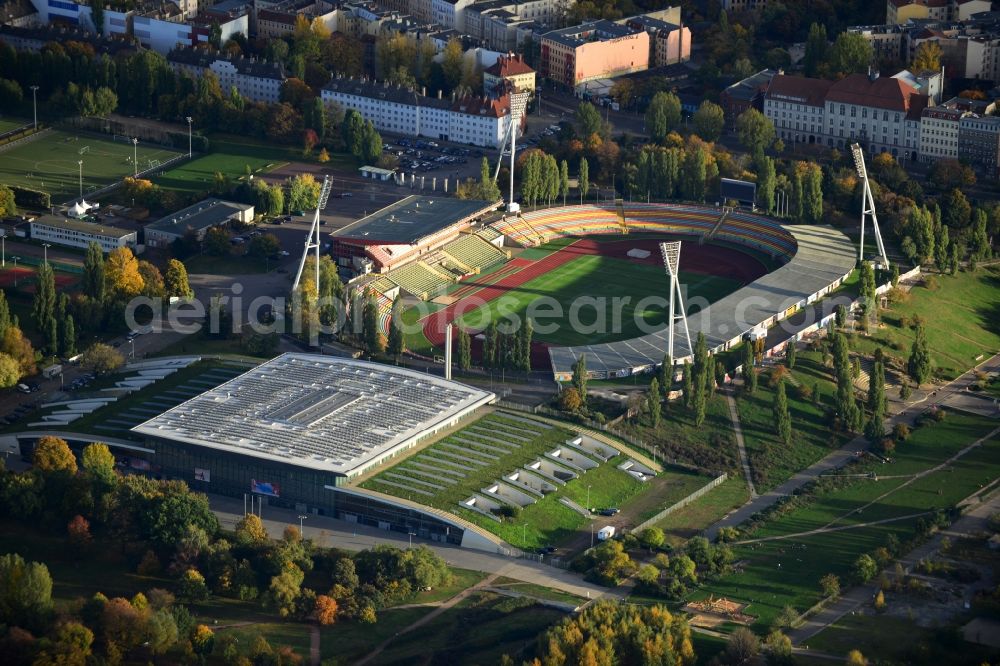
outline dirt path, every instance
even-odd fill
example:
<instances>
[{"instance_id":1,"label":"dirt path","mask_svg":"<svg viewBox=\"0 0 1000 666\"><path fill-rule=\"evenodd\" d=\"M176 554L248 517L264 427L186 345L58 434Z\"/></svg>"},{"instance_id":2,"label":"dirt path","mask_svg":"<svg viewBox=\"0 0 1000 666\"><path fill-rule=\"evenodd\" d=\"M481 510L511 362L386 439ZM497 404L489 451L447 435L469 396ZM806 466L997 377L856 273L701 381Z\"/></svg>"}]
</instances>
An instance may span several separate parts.
<instances>
[{"instance_id":1,"label":"dirt path","mask_svg":"<svg viewBox=\"0 0 1000 666\"><path fill-rule=\"evenodd\" d=\"M355 666L362 666L371 662L375 659L398 637L411 632L431 622L443 613L474 593L486 587L490 587L495 580L502 575L502 571L491 574L478 583L466 589L447 600L439 604L436 608L419 619L401 630L392 637L387 639L377 646L362 660L355 662Z\"/></svg>"},{"instance_id":2,"label":"dirt path","mask_svg":"<svg viewBox=\"0 0 1000 666\"><path fill-rule=\"evenodd\" d=\"M320 666L321 662L321 651L320 646L321 634L318 626L314 625L310 625L310 662L311 666Z\"/></svg>"}]
</instances>

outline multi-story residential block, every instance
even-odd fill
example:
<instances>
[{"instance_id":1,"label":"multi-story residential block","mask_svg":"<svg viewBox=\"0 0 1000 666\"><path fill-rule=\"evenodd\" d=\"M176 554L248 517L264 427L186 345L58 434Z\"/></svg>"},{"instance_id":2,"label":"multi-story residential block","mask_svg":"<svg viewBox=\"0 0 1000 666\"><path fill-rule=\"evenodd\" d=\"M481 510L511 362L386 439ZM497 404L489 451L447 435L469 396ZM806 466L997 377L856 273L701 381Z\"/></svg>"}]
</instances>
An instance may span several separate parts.
<instances>
[{"instance_id":1,"label":"multi-story residential block","mask_svg":"<svg viewBox=\"0 0 1000 666\"><path fill-rule=\"evenodd\" d=\"M728 128L731 130L735 129L737 118L743 113L751 108L755 108L759 111L764 112L764 96L773 78L777 75L785 73L781 70L765 69L724 89L720 96L720 102L723 108Z\"/></svg>"},{"instance_id":2,"label":"multi-story residential block","mask_svg":"<svg viewBox=\"0 0 1000 666\"><path fill-rule=\"evenodd\" d=\"M15 27L24 28L36 27L40 25L39 12L29 0L6 0L0 4L0 20L4 24Z\"/></svg>"},{"instance_id":3,"label":"multi-story residential block","mask_svg":"<svg viewBox=\"0 0 1000 666\"><path fill-rule=\"evenodd\" d=\"M244 99L270 103L279 102L281 88L286 78L284 67L280 64L240 56L231 57L221 53L191 48L172 50L167 56L168 62L175 71L186 72L196 78L208 71L214 72L219 81L221 89L226 93L234 87Z\"/></svg>"},{"instance_id":4,"label":"multi-story residential block","mask_svg":"<svg viewBox=\"0 0 1000 666\"><path fill-rule=\"evenodd\" d=\"M991 11L991 0L886 0L886 22L890 24L902 24L912 20L955 21L963 21L971 19L974 14Z\"/></svg>"},{"instance_id":5,"label":"multi-story residential block","mask_svg":"<svg viewBox=\"0 0 1000 666\"><path fill-rule=\"evenodd\" d=\"M30 221L30 235L33 240L70 247L85 248L92 242L97 242L105 253L120 247L135 247L137 242L137 232L104 224L80 221L54 215L45 214Z\"/></svg>"},{"instance_id":6,"label":"multi-story residential block","mask_svg":"<svg viewBox=\"0 0 1000 666\"><path fill-rule=\"evenodd\" d=\"M917 160L920 143L921 113L928 103L928 97L918 91L901 78L883 78L873 71L870 75L854 74L836 82L810 78L779 75L773 78L765 94L764 113L773 121L778 136L785 141L822 144L831 147L843 148L851 143L860 142L872 153L887 152L900 159Z\"/></svg>"},{"instance_id":7,"label":"multi-story residential block","mask_svg":"<svg viewBox=\"0 0 1000 666\"><path fill-rule=\"evenodd\" d=\"M332 31L336 29L337 5L326 0L285 0L278 2L272 2L265 0L257 0L254 5L255 10L251 15L251 32L261 39L271 39L293 33L298 16L301 15L311 23L318 19Z\"/></svg>"},{"instance_id":8,"label":"multi-story residential block","mask_svg":"<svg viewBox=\"0 0 1000 666\"><path fill-rule=\"evenodd\" d=\"M502 139L510 111L509 97L503 96L498 98L474 97L455 98L429 97L421 92L383 82L343 78L334 78L321 90L321 97L325 104L338 106L343 109L355 109L366 119L371 121L378 130L408 136L420 136L486 147L498 147Z\"/></svg>"},{"instance_id":9,"label":"multi-story residential block","mask_svg":"<svg viewBox=\"0 0 1000 666\"><path fill-rule=\"evenodd\" d=\"M944 158L959 159L959 129L960 120L970 112L959 109L942 106L934 106L923 109L921 120L919 156L921 161L930 162Z\"/></svg>"},{"instance_id":10,"label":"multi-story residential block","mask_svg":"<svg viewBox=\"0 0 1000 666\"><path fill-rule=\"evenodd\" d=\"M958 153L961 158L984 168L992 177L996 177L999 162L1000 150L1000 117L994 116L982 116L975 114L966 114L959 120Z\"/></svg>"},{"instance_id":11,"label":"multi-story residential block","mask_svg":"<svg viewBox=\"0 0 1000 666\"><path fill-rule=\"evenodd\" d=\"M765 7L767 3L767 0L722 0L721 5L722 9L728 12L737 11L747 11Z\"/></svg>"},{"instance_id":12,"label":"multi-story residential block","mask_svg":"<svg viewBox=\"0 0 1000 666\"><path fill-rule=\"evenodd\" d=\"M431 21L447 29L454 29L460 31L465 31L465 8L471 4L473 0L431 0Z\"/></svg>"},{"instance_id":13,"label":"multi-story residential block","mask_svg":"<svg viewBox=\"0 0 1000 666\"><path fill-rule=\"evenodd\" d=\"M521 55L510 53L497 59L496 63L483 71L483 80L484 94L491 97L502 93L507 88L504 84L509 83L515 92L527 91L533 94L535 90L535 70L528 66Z\"/></svg>"},{"instance_id":14,"label":"multi-story residential block","mask_svg":"<svg viewBox=\"0 0 1000 666\"><path fill-rule=\"evenodd\" d=\"M659 67L690 60L691 52L691 32L689 28L645 15L639 15L625 20L624 24L636 32L645 31L650 36L650 44L649 63L650 67Z\"/></svg>"},{"instance_id":15,"label":"multi-story residential block","mask_svg":"<svg viewBox=\"0 0 1000 666\"><path fill-rule=\"evenodd\" d=\"M909 32L908 28L894 23L866 26L856 26L848 28L847 32L861 34L872 47L877 61L902 62L909 62Z\"/></svg>"},{"instance_id":16,"label":"multi-story residential block","mask_svg":"<svg viewBox=\"0 0 1000 666\"><path fill-rule=\"evenodd\" d=\"M590 80L606 78L647 69L649 65L649 35L644 31L635 32L626 26L604 20L600 20L546 33L541 36L540 49L541 53L539 70L542 76L560 84L571 87Z\"/></svg>"}]
</instances>

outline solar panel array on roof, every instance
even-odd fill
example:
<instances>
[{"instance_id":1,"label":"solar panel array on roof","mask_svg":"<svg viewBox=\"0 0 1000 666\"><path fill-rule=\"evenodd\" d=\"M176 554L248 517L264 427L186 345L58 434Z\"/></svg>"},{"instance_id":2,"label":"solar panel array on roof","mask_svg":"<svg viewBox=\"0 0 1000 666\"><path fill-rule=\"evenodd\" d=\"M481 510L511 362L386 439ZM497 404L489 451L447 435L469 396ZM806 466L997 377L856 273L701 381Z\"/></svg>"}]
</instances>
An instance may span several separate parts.
<instances>
[{"instance_id":1,"label":"solar panel array on roof","mask_svg":"<svg viewBox=\"0 0 1000 666\"><path fill-rule=\"evenodd\" d=\"M135 433L348 474L395 447L493 399L492 393L414 371L362 361L309 354L291 353L277 357L132 429Z\"/></svg>"}]
</instances>

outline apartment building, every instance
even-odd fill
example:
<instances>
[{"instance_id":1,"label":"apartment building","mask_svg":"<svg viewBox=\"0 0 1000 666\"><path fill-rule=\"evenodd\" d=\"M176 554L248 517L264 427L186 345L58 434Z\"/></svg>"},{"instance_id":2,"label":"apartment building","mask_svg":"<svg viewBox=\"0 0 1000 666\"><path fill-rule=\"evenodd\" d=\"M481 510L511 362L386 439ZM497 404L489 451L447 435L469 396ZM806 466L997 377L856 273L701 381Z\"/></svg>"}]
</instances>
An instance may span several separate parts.
<instances>
[{"instance_id":1,"label":"apartment building","mask_svg":"<svg viewBox=\"0 0 1000 666\"><path fill-rule=\"evenodd\" d=\"M755 108L759 111L764 112L763 104L765 94L773 78L779 74L784 75L783 70L765 69L745 79L730 85L720 94L720 103L724 111L727 126L731 131L735 130L737 118L743 113L751 108Z\"/></svg>"},{"instance_id":2,"label":"apartment building","mask_svg":"<svg viewBox=\"0 0 1000 666\"><path fill-rule=\"evenodd\" d=\"M407 136L426 137L486 147L499 147L510 110L509 97L492 98L467 96L462 98L427 97L423 92L391 84L360 79L334 78L321 90L321 97L325 104L338 106L343 109L355 109L366 119L371 121L378 130Z\"/></svg>"},{"instance_id":3,"label":"apartment building","mask_svg":"<svg viewBox=\"0 0 1000 666\"><path fill-rule=\"evenodd\" d=\"M644 31L650 36L649 67L660 67L690 60L691 54L691 32L689 28L645 15L639 15L625 20L624 24L635 32Z\"/></svg>"},{"instance_id":4,"label":"apartment building","mask_svg":"<svg viewBox=\"0 0 1000 666\"><path fill-rule=\"evenodd\" d=\"M1000 117L994 116L982 116L970 113L963 116L959 121L958 146L958 154L965 160L984 168L992 177L996 177L998 168L1000 152Z\"/></svg>"},{"instance_id":5,"label":"apartment building","mask_svg":"<svg viewBox=\"0 0 1000 666\"><path fill-rule=\"evenodd\" d=\"M261 39L278 38L293 32L298 16L302 15L310 23L318 19L332 31L336 29L337 4L323 0L284 0L280 2L271 2L264 0L259 0L254 4L255 10L251 15L251 32Z\"/></svg>"},{"instance_id":6,"label":"apartment building","mask_svg":"<svg viewBox=\"0 0 1000 666\"><path fill-rule=\"evenodd\" d=\"M215 74L225 94L234 87L242 97L249 100L270 103L279 102L281 89L286 77L282 63L274 63L241 56L231 57L222 53L190 48L173 49L167 56L168 63L175 71L187 73L196 78L209 71Z\"/></svg>"},{"instance_id":7,"label":"apartment building","mask_svg":"<svg viewBox=\"0 0 1000 666\"><path fill-rule=\"evenodd\" d=\"M919 157L922 162L933 162L941 158L959 159L959 140L960 120L970 113L960 109L943 106L926 107L922 113L921 122Z\"/></svg>"},{"instance_id":8,"label":"apartment building","mask_svg":"<svg viewBox=\"0 0 1000 666\"><path fill-rule=\"evenodd\" d=\"M515 92L525 91L534 94L535 88L535 70L526 64L520 54L509 53L497 59L496 63L483 71L483 80L484 94L488 96L502 94L506 86L504 84L509 83Z\"/></svg>"},{"instance_id":9,"label":"apartment building","mask_svg":"<svg viewBox=\"0 0 1000 666\"><path fill-rule=\"evenodd\" d=\"M767 0L721 0L721 5L722 9L728 12L739 11L747 11L765 7L767 3Z\"/></svg>"},{"instance_id":10,"label":"apartment building","mask_svg":"<svg viewBox=\"0 0 1000 666\"><path fill-rule=\"evenodd\" d=\"M644 31L636 32L626 26L603 20L599 20L542 34L540 42L540 75L565 86L572 87L584 82L649 69L649 34Z\"/></svg>"},{"instance_id":11,"label":"apartment building","mask_svg":"<svg viewBox=\"0 0 1000 666\"><path fill-rule=\"evenodd\" d=\"M778 74L771 77L763 99L763 113L773 122L777 136L786 143L798 142L812 144L823 142L825 99L833 82L825 80L790 75Z\"/></svg>"},{"instance_id":12,"label":"apartment building","mask_svg":"<svg viewBox=\"0 0 1000 666\"><path fill-rule=\"evenodd\" d=\"M886 7L886 22L890 24L902 24L912 20L957 21L969 20L975 14L991 11L991 0L887 0Z\"/></svg>"}]
</instances>

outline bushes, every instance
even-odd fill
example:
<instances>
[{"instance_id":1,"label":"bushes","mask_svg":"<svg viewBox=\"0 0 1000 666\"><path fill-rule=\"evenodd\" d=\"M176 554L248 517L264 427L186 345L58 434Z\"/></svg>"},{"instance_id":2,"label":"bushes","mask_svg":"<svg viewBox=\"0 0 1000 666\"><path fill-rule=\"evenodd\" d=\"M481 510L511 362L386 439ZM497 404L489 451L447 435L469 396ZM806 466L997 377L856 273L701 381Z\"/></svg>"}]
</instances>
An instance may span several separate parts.
<instances>
[{"instance_id":1,"label":"bushes","mask_svg":"<svg viewBox=\"0 0 1000 666\"><path fill-rule=\"evenodd\" d=\"M15 202L19 207L34 209L49 209L51 206L51 198L48 193L19 186L13 185L9 188L14 192Z\"/></svg>"}]
</instances>

